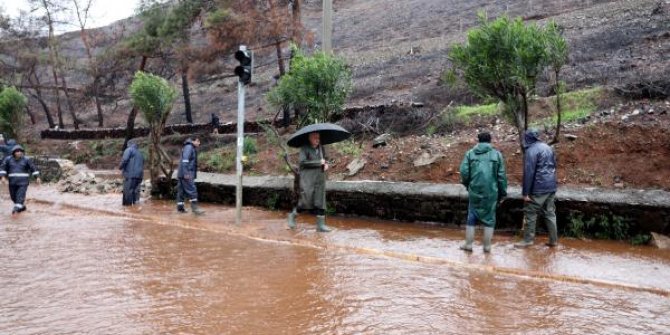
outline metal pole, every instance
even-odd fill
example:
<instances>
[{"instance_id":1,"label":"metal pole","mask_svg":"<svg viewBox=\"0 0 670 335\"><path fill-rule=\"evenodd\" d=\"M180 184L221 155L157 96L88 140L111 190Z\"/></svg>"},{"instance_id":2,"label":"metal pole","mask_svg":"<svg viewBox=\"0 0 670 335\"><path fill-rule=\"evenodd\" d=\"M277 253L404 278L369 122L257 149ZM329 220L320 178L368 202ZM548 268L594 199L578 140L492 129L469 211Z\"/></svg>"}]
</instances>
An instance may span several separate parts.
<instances>
[{"instance_id":1,"label":"metal pole","mask_svg":"<svg viewBox=\"0 0 670 335\"><path fill-rule=\"evenodd\" d=\"M323 11L322 34L322 50L327 53L332 53L332 15L333 11L332 0L323 0Z\"/></svg>"},{"instance_id":2,"label":"metal pole","mask_svg":"<svg viewBox=\"0 0 670 335\"><path fill-rule=\"evenodd\" d=\"M245 119L244 115L245 101L245 86L242 82L238 80L238 107L237 130L237 144L236 167L237 182L236 189L236 224L240 226L242 219L242 177L243 167L242 162L244 138L244 125ZM246 50L246 46L240 46L240 50Z\"/></svg>"}]
</instances>

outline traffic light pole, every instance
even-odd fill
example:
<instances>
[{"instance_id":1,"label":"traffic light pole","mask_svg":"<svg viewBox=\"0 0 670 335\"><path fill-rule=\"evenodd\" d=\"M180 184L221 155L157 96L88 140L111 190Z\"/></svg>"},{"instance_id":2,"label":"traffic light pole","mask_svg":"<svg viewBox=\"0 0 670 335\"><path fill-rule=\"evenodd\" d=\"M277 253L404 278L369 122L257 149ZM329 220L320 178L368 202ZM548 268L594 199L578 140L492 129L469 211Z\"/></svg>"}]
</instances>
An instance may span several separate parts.
<instances>
[{"instance_id":1,"label":"traffic light pole","mask_svg":"<svg viewBox=\"0 0 670 335\"><path fill-rule=\"evenodd\" d=\"M328 53L332 53L332 20L333 6L332 4L333 0L323 0L323 9L322 36L322 48L323 52Z\"/></svg>"},{"instance_id":2,"label":"traffic light pole","mask_svg":"<svg viewBox=\"0 0 670 335\"><path fill-rule=\"evenodd\" d=\"M241 224L242 218L242 178L243 167L242 162L244 139L244 127L245 119L244 115L245 101L245 86L242 81L238 81L238 106L237 129L237 144L236 167L237 180L236 189L236 224Z\"/></svg>"}]
</instances>

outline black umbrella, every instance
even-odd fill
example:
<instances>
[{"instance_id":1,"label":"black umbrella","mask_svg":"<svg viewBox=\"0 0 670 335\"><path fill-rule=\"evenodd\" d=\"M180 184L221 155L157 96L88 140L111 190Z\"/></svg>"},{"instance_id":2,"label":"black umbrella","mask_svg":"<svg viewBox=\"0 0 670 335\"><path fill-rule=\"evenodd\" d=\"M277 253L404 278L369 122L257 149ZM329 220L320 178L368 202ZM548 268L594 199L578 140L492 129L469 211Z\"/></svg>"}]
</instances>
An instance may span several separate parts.
<instances>
[{"instance_id":1,"label":"black umbrella","mask_svg":"<svg viewBox=\"0 0 670 335\"><path fill-rule=\"evenodd\" d=\"M340 142L348 139L351 135L351 133L337 125L329 123L319 123L317 124L313 124L302 128L292 135L287 144L292 147L298 148L301 147L309 142L308 138L310 133L316 132L320 133L320 144L325 145Z\"/></svg>"}]
</instances>

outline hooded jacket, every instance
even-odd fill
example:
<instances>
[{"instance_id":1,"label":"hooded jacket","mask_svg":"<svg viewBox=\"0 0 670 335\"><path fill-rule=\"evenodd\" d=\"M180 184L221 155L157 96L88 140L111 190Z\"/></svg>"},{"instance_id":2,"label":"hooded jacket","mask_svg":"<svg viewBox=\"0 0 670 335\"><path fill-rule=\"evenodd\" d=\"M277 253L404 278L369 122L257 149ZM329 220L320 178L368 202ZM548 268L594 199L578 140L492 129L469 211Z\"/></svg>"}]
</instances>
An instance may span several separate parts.
<instances>
[{"instance_id":1,"label":"hooded jacket","mask_svg":"<svg viewBox=\"0 0 670 335\"><path fill-rule=\"evenodd\" d=\"M11 155L12 150L17 144L15 140L11 139L7 140L6 144L1 146L0 147L0 159L4 159L6 157Z\"/></svg>"},{"instance_id":2,"label":"hooded jacket","mask_svg":"<svg viewBox=\"0 0 670 335\"><path fill-rule=\"evenodd\" d=\"M524 135L524 145L526 149L524 157L523 189L523 196L548 194L557 192L556 161L555 154L552 148L545 143L540 141L537 131L529 130Z\"/></svg>"},{"instance_id":3,"label":"hooded jacket","mask_svg":"<svg viewBox=\"0 0 670 335\"><path fill-rule=\"evenodd\" d=\"M197 167L198 165L197 150L192 142L193 141L189 139L185 141L180 160L178 172L178 178L184 178L187 176L193 180L197 179Z\"/></svg>"},{"instance_id":4,"label":"hooded jacket","mask_svg":"<svg viewBox=\"0 0 670 335\"><path fill-rule=\"evenodd\" d=\"M469 195L469 202L476 212L479 220L488 227L493 227L495 224L495 212L498 200L507 196L507 180L505 168L505 162L501 153L493 148L490 143L479 143L472 149L467 152L461 164L460 168L461 182L468 189Z\"/></svg>"},{"instance_id":5,"label":"hooded jacket","mask_svg":"<svg viewBox=\"0 0 670 335\"><path fill-rule=\"evenodd\" d=\"M144 158L141 152L139 151L138 146L135 142L131 142L127 149L124 151L122 160L119 169L123 171L124 178L143 179L144 162Z\"/></svg>"},{"instance_id":6,"label":"hooded jacket","mask_svg":"<svg viewBox=\"0 0 670 335\"><path fill-rule=\"evenodd\" d=\"M30 177L39 177L39 172L31 160L24 156L19 159L15 159L13 156L13 152L20 151L24 152L24 149L19 145L15 145L11 151L12 155L5 157L0 166L0 177L8 177L10 185L20 186L24 186L29 184Z\"/></svg>"}]
</instances>

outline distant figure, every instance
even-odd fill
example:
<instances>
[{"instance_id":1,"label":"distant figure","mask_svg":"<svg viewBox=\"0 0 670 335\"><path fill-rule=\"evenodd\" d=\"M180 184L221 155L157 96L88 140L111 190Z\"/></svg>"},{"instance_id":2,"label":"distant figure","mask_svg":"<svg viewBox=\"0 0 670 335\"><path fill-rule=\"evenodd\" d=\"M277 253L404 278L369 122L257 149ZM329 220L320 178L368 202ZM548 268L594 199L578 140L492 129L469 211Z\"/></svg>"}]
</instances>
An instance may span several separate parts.
<instances>
[{"instance_id":1,"label":"distant figure","mask_svg":"<svg viewBox=\"0 0 670 335\"><path fill-rule=\"evenodd\" d=\"M218 116L214 113L211 113L211 124L213 129L213 133L218 134L218 129L220 126L220 120Z\"/></svg>"},{"instance_id":2,"label":"distant figure","mask_svg":"<svg viewBox=\"0 0 670 335\"><path fill-rule=\"evenodd\" d=\"M11 139L5 141L3 136L2 145L0 145L0 162L6 158L7 157L11 156L11 152L12 150L17 144L15 140Z\"/></svg>"},{"instance_id":3,"label":"distant figure","mask_svg":"<svg viewBox=\"0 0 670 335\"><path fill-rule=\"evenodd\" d=\"M472 149L467 152L460 166L461 183L467 188L469 195L468 213L466 227L466 241L459 249L471 252L475 233L475 224L480 223L484 226L483 243L483 250L487 253L491 251L491 242L496 222L496 210L498 205L507 195L507 179L504 159L501 153L493 148L491 144L491 135L487 132L478 133L478 144Z\"/></svg>"},{"instance_id":4,"label":"distant figure","mask_svg":"<svg viewBox=\"0 0 670 335\"><path fill-rule=\"evenodd\" d=\"M514 245L515 247L524 248L533 245L535 235L538 213L542 213L546 220L549 236L548 246L554 247L558 244L557 226L555 210L555 195L557 190L556 163L555 154L552 148L545 143L540 141L537 130L527 130L524 136L525 146L523 181L523 187L522 191L524 199L524 209L526 224L523 241Z\"/></svg>"},{"instance_id":5,"label":"distant figure","mask_svg":"<svg viewBox=\"0 0 670 335\"><path fill-rule=\"evenodd\" d=\"M130 140L126 149L123 154L119 169L123 172L124 181L123 188L123 195L122 206L131 206L139 204L141 187L144 173L144 158L142 154L139 150L137 144L134 140Z\"/></svg>"},{"instance_id":6,"label":"distant figure","mask_svg":"<svg viewBox=\"0 0 670 335\"><path fill-rule=\"evenodd\" d=\"M186 213L185 204L185 196L190 199L193 214L198 215L204 214L203 210L198 207L198 198L197 189L195 183L197 176L198 160L197 149L200 145L200 140L196 138L192 140L187 138L183 146L178 172L177 197L177 211L181 213Z\"/></svg>"},{"instance_id":7,"label":"distant figure","mask_svg":"<svg viewBox=\"0 0 670 335\"><path fill-rule=\"evenodd\" d=\"M325 221L326 198L325 193L326 176L329 166L326 160L322 145L320 145L320 134L317 132L309 134L309 144L303 146L300 150L299 160L300 190L300 197L298 205L288 216L288 227L295 230L297 213L304 211L308 211L317 216L317 232L331 232L330 228L326 226Z\"/></svg>"},{"instance_id":8,"label":"distant figure","mask_svg":"<svg viewBox=\"0 0 670 335\"><path fill-rule=\"evenodd\" d=\"M11 155L5 158L0 165L0 177L4 183L6 176L9 180L9 191L11 199L14 203L12 215L15 215L26 210L25 200L28 187L31 177L36 177L38 183L41 183L39 176L39 172L32 161L25 156L24 150L20 145L16 145L12 148Z\"/></svg>"}]
</instances>

